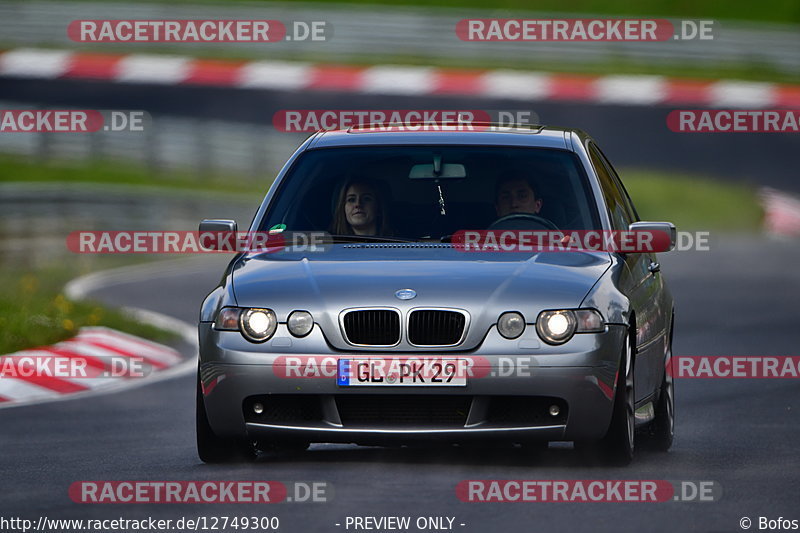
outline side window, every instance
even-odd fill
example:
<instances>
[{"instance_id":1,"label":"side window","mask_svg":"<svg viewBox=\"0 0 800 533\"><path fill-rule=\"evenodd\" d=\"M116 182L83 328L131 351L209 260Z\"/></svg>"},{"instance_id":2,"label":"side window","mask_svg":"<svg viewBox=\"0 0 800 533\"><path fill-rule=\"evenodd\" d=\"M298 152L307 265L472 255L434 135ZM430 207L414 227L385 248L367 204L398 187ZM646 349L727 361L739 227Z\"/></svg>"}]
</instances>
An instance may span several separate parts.
<instances>
[{"instance_id":1,"label":"side window","mask_svg":"<svg viewBox=\"0 0 800 533\"><path fill-rule=\"evenodd\" d=\"M600 153L592 143L589 143L588 149L591 160L599 179L608 212L614 229L619 230L627 230L629 224L633 221L633 217L627 208L623 193L620 189L614 177L606 166Z\"/></svg>"},{"instance_id":2,"label":"side window","mask_svg":"<svg viewBox=\"0 0 800 533\"><path fill-rule=\"evenodd\" d=\"M593 145L602 160L605 164L614 181L617 185L622 194L623 201L628 212L634 221L639 221L640 218L631 199L618 174L602 151L595 145Z\"/></svg>"}]
</instances>

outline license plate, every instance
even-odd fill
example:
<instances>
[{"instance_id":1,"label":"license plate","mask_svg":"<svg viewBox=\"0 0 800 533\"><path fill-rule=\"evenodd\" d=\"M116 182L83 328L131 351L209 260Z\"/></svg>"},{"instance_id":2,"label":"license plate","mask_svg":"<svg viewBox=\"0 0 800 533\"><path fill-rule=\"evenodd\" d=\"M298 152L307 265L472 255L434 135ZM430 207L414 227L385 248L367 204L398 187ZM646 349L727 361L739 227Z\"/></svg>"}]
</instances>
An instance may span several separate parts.
<instances>
[{"instance_id":1,"label":"license plate","mask_svg":"<svg viewBox=\"0 0 800 533\"><path fill-rule=\"evenodd\" d=\"M393 387L412 386L464 387L467 383L467 361L463 359L419 358L347 358L338 360L337 377L338 386L388 386Z\"/></svg>"}]
</instances>

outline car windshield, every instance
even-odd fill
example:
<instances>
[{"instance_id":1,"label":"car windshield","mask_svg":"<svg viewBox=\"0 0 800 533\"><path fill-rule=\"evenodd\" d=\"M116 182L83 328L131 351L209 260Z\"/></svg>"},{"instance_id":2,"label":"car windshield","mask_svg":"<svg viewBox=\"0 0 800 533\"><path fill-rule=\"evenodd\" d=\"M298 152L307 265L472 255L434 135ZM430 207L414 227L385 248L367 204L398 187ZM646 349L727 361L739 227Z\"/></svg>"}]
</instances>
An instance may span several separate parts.
<instances>
[{"instance_id":1,"label":"car windshield","mask_svg":"<svg viewBox=\"0 0 800 533\"><path fill-rule=\"evenodd\" d=\"M599 229L599 219L585 172L576 155L565 150L518 147L473 146L372 146L316 149L305 152L298 158L279 187L259 225L259 230L324 231L351 241L388 240L424 240L445 241L460 230L511 229L553 229L572 230Z\"/></svg>"}]
</instances>

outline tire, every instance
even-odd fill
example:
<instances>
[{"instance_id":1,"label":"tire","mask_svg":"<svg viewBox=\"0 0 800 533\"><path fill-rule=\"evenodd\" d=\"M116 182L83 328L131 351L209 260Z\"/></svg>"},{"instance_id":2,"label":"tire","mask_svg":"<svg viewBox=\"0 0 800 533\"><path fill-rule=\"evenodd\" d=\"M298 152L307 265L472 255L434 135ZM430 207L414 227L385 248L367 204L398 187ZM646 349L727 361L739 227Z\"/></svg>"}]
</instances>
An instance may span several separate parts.
<instances>
[{"instance_id":1,"label":"tire","mask_svg":"<svg viewBox=\"0 0 800 533\"><path fill-rule=\"evenodd\" d=\"M665 359L667 363L664 370L664 374L660 388L658 402L655 409L655 418L648 426L643 436L647 449L666 453L671 448L674 438L674 379L671 371L672 359L672 335L670 335L669 345Z\"/></svg>"},{"instance_id":2,"label":"tire","mask_svg":"<svg viewBox=\"0 0 800 533\"><path fill-rule=\"evenodd\" d=\"M576 448L592 463L599 462L621 466L629 465L634 455L635 418L634 377L634 362L630 336L626 335L617 377L611 423L605 437L598 441L586 442L576 442Z\"/></svg>"},{"instance_id":3,"label":"tire","mask_svg":"<svg viewBox=\"0 0 800 533\"><path fill-rule=\"evenodd\" d=\"M208 421L198 372L196 400L196 429L197 449L199 457L204 463L246 462L254 460L257 456L254 447L247 441L220 438L215 434Z\"/></svg>"}]
</instances>

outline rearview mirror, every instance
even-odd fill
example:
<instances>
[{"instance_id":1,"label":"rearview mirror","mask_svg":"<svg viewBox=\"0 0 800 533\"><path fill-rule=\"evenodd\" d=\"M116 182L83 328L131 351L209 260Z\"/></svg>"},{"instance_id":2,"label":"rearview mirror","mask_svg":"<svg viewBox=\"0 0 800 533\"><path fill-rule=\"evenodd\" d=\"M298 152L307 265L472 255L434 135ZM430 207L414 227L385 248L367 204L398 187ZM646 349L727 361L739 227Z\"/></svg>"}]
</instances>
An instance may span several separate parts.
<instances>
[{"instance_id":1,"label":"rearview mirror","mask_svg":"<svg viewBox=\"0 0 800 533\"><path fill-rule=\"evenodd\" d=\"M419 164L412 166L409 175L409 179L437 179L441 178L448 179L466 178L466 171L463 164L446 164L439 165L441 171L437 174L434 170L434 164Z\"/></svg>"}]
</instances>

